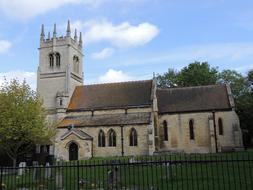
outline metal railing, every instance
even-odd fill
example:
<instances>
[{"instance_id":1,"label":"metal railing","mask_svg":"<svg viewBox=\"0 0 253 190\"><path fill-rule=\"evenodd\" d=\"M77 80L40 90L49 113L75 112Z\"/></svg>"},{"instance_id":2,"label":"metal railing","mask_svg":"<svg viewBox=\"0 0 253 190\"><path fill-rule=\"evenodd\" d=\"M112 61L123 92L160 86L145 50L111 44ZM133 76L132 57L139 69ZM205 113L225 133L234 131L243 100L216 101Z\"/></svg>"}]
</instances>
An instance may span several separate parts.
<instances>
[{"instance_id":1,"label":"metal railing","mask_svg":"<svg viewBox=\"0 0 253 190\"><path fill-rule=\"evenodd\" d=\"M71 162L58 162L52 166L17 167L18 168L8 167L1 167L0 172L0 190L28 190L35 189L52 190L56 189L67 190L110 190L114 189L135 190L154 190L187 189L198 190L203 189L207 190L220 189L232 189L253 190L253 152L250 153L214 154L202 155L198 154L190 155L173 155L138 157L131 157L107 158L101 159L95 158L90 160Z\"/></svg>"}]
</instances>

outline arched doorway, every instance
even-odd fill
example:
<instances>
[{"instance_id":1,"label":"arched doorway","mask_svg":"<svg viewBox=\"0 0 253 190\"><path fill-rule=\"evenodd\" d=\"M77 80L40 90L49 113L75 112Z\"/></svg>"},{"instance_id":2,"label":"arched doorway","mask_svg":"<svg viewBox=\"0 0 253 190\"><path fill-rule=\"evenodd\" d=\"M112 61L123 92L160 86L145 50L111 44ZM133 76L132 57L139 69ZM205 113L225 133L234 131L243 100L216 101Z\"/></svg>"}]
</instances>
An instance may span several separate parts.
<instances>
[{"instance_id":1,"label":"arched doorway","mask_svg":"<svg viewBox=\"0 0 253 190\"><path fill-rule=\"evenodd\" d=\"M74 160L78 160L78 145L76 143L72 142L69 146L69 159L70 161Z\"/></svg>"}]
</instances>

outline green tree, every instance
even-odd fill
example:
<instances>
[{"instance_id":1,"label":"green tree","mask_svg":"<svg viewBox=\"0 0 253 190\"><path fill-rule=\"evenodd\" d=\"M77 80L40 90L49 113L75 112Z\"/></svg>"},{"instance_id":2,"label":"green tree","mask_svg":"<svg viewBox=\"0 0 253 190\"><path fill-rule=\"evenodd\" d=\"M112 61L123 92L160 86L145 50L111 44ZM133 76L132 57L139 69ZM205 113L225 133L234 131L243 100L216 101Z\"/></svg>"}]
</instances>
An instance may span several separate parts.
<instances>
[{"instance_id":1,"label":"green tree","mask_svg":"<svg viewBox=\"0 0 253 190\"><path fill-rule=\"evenodd\" d=\"M16 80L13 80L9 83L5 82L5 83L0 89L0 146L12 160L15 167L16 161L18 156L27 152L31 151L31 148L36 144L49 143L50 139L54 134L54 130L46 123L45 114L43 109L42 104L38 96L35 92L31 90L29 86L26 82L20 83Z\"/></svg>"},{"instance_id":2,"label":"green tree","mask_svg":"<svg viewBox=\"0 0 253 190\"><path fill-rule=\"evenodd\" d=\"M219 74L219 80L218 78L219 83L225 84L229 84L231 88L234 98L240 97L239 96L244 94L247 90L247 84L244 77L239 73L233 70L224 70L220 73Z\"/></svg>"},{"instance_id":3,"label":"green tree","mask_svg":"<svg viewBox=\"0 0 253 190\"><path fill-rule=\"evenodd\" d=\"M167 87L176 87L178 85L177 76L178 78L178 73L173 69L168 69L168 72L166 72L162 75L160 75L158 74L156 78L157 78L157 83L158 87L164 88Z\"/></svg>"},{"instance_id":4,"label":"green tree","mask_svg":"<svg viewBox=\"0 0 253 190\"><path fill-rule=\"evenodd\" d=\"M168 87L172 87L181 86L181 87L190 86L211 85L216 83L218 78L218 72L216 68L211 68L209 64L206 62L193 62L195 63L190 63L188 66L184 67L181 71L177 72L173 69L168 69L168 72L165 73L161 75L157 74L157 81L158 87L164 88Z\"/></svg>"},{"instance_id":5,"label":"green tree","mask_svg":"<svg viewBox=\"0 0 253 190\"><path fill-rule=\"evenodd\" d=\"M208 85L215 84L217 80L218 76L217 74L218 72L216 68L211 68L209 64L206 62L193 62L195 63L190 63L188 66L183 68L180 72L178 76L178 81L180 86L195 86Z\"/></svg>"}]
</instances>

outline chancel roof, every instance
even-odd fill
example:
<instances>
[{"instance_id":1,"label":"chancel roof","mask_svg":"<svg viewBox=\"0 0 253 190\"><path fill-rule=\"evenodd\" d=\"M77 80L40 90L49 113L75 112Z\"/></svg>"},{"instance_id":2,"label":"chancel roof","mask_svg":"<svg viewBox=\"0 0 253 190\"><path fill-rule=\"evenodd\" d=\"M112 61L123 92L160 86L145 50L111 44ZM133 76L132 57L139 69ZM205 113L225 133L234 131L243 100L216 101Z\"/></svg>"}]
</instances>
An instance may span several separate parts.
<instances>
[{"instance_id":1,"label":"chancel roof","mask_svg":"<svg viewBox=\"0 0 253 190\"><path fill-rule=\"evenodd\" d=\"M67 111L90 110L101 109L120 108L131 107L146 106L151 105L152 80L147 80L143 81L136 81L116 83L102 84L89 85L79 86L76 87L70 101Z\"/></svg>"},{"instance_id":2,"label":"chancel roof","mask_svg":"<svg viewBox=\"0 0 253 190\"><path fill-rule=\"evenodd\" d=\"M97 115L91 116L91 115L71 116L67 116L62 120L58 126L59 128L64 127L68 127L72 126L76 127L103 126L122 125L145 124L149 124L150 122L151 113L141 112L143 113L130 113L124 114L126 113L114 114L109 114Z\"/></svg>"},{"instance_id":3,"label":"chancel roof","mask_svg":"<svg viewBox=\"0 0 253 190\"><path fill-rule=\"evenodd\" d=\"M178 88L158 89L156 93L158 101L158 107L159 113L170 113L191 112L205 111L220 110L228 110L232 108L230 104L227 92L227 87L224 85L210 85L208 86L186 87L182 88Z\"/></svg>"}]
</instances>

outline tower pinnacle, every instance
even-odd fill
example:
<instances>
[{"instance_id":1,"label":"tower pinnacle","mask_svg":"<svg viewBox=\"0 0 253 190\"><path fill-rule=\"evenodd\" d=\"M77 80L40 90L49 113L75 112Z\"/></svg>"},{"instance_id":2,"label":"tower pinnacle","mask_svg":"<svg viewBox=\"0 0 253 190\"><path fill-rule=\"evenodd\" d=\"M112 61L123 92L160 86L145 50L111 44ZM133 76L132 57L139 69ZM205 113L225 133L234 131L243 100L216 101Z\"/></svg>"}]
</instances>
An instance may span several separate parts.
<instances>
[{"instance_id":1,"label":"tower pinnacle","mask_svg":"<svg viewBox=\"0 0 253 190\"><path fill-rule=\"evenodd\" d=\"M77 29L75 29L75 32L74 39L77 43L77 37L78 39L77 34Z\"/></svg>"},{"instance_id":2,"label":"tower pinnacle","mask_svg":"<svg viewBox=\"0 0 253 190\"><path fill-rule=\"evenodd\" d=\"M48 39L49 41L51 37L50 34L50 30L48 33Z\"/></svg>"},{"instance_id":3,"label":"tower pinnacle","mask_svg":"<svg viewBox=\"0 0 253 190\"><path fill-rule=\"evenodd\" d=\"M57 35L56 30L56 24L54 24L54 25L53 38L56 38L56 33Z\"/></svg>"},{"instance_id":4,"label":"tower pinnacle","mask_svg":"<svg viewBox=\"0 0 253 190\"><path fill-rule=\"evenodd\" d=\"M81 47L83 42L82 41L82 33L80 31L79 42L79 44Z\"/></svg>"},{"instance_id":5,"label":"tower pinnacle","mask_svg":"<svg viewBox=\"0 0 253 190\"><path fill-rule=\"evenodd\" d=\"M70 37L71 35L70 22L68 19L67 29L66 34L67 37Z\"/></svg>"},{"instance_id":6,"label":"tower pinnacle","mask_svg":"<svg viewBox=\"0 0 253 190\"><path fill-rule=\"evenodd\" d=\"M44 25L42 23L41 32L40 38L43 42L45 36L44 29Z\"/></svg>"}]
</instances>

